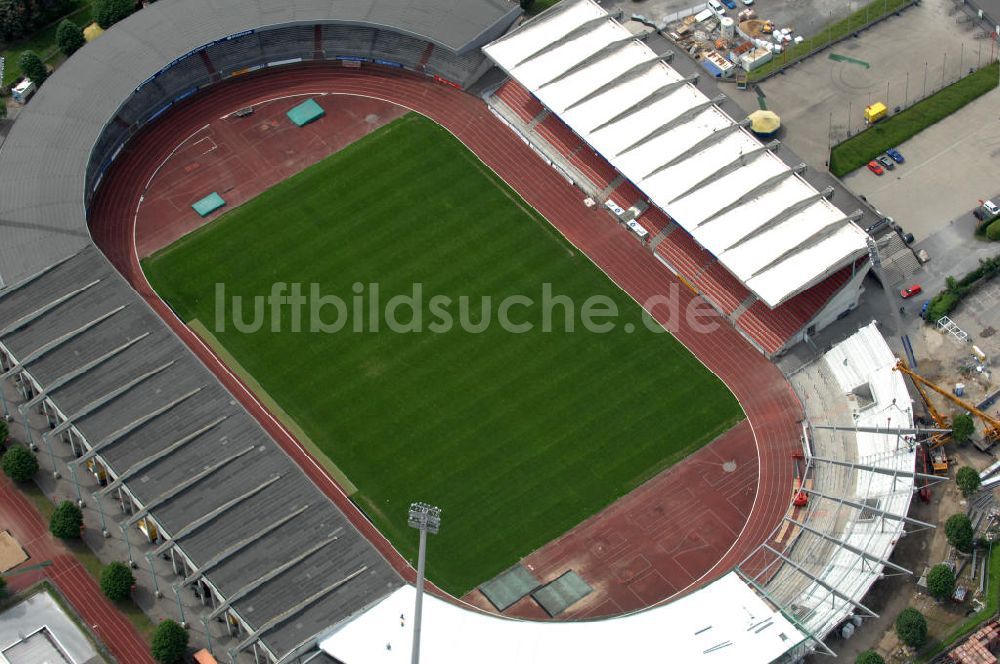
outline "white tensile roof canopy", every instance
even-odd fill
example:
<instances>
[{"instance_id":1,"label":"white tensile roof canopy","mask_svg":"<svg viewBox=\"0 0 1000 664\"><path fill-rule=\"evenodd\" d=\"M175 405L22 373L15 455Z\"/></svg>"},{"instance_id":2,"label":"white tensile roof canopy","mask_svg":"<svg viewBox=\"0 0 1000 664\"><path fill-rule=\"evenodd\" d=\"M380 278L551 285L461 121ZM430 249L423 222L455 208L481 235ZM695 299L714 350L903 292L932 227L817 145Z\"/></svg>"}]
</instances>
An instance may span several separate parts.
<instances>
[{"instance_id":1,"label":"white tensile roof canopy","mask_svg":"<svg viewBox=\"0 0 1000 664\"><path fill-rule=\"evenodd\" d=\"M814 284L866 251L866 233L720 108L592 0L567 0L484 48L488 56L558 116L690 234L771 308Z\"/></svg>"},{"instance_id":2,"label":"white tensile roof canopy","mask_svg":"<svg viewBox=\"0 0 1000 664\"><path fill-rule=\"evenodd\" d=\"M656 664L667 662L745 662L760 663L772 661L808 639L781 612L763 600L733 571L706 587L666 605L617 618L594 621L565 621L543 622L515 620L481 613L427 595L424 599L420 647L422 661L438 664L553 664L558 662ZM411 657L415 588L408 584L318 640L321 650L347 664L378 662L385 664L409 664Z\"/></svg>"}]
</instances>

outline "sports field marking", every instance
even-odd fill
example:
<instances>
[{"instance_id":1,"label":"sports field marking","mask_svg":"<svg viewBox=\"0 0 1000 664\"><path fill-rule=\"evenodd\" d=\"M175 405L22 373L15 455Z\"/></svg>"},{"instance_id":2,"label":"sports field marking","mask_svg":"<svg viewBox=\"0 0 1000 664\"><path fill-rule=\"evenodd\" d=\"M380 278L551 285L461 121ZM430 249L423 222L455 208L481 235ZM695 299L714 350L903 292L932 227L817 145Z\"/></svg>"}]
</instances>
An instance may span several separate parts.
<instances>
[{"instance_id":1,"label":"sports field marking","mask_svg":"<svg viewBox=\"0 0 1000 664\"><path fill-rule=\"evenodd\" d=\"M223 346L200 320L194 319L187 324L253 392L257 397L260 403L276 416L283 426L319 460L323 467L339 484L348 496L353 496L358 490L329 457L321 451L309 437L284 410Z\"/></svg>"},{"instance_id":2,"label":"sports field marking","mask_svg":"<svg viewBox=\"0 0 1000 664\"><path fill-rule=\"evenodd\" d=\"M425 119L407 115L203 227L145 262L147 274L182 319L214 320L211 287L224 282L233 295L267 294L274 282L315 283L350 301L351 283L380 282L385 299L423 282L428 293L504 296L515 292L536 296L543 281L578 302L596 294L612 298L622 313L619 334L510 334L494 326L479 334L401 334L215 333L246 374L251 374L358 487L354 498L406 557L414 553L414 537L404 523L408 502L422 499L439 504L451 518L432 544L440 553L430 565L431 578L453 594L461 594L609 504L672 460L705 445L743 416L727 389L670 335L645 332L638 305L524 204L512 205L509 186L469 156L448 133ZM625 337L625 322L636 322L641 332Z\"/></svg>"}]
</instances>

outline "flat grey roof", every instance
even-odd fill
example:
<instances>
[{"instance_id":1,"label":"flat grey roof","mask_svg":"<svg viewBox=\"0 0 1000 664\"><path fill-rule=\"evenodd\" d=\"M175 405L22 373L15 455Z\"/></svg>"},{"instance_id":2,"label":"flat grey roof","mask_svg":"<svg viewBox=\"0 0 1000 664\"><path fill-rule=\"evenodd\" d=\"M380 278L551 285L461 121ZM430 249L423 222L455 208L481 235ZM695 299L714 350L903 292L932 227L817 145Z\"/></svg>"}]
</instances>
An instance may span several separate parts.
<instances>
[{"instance_id":1,"label":"flat grey roof","mask_svg":"<svg viewBox=\"0 0 1000 664\"><path fill-rule=\"evenodd\" d=\"M93 149L106 124L138 86L175 59L216 40L248 30L291 23L342 23L378 27L428 40L459 53L493 36L498 26L505 27L522 11L513 0L343 0L320 2L313 0L170 0L149 4L80 50L54 73L20 114L0 151L0 228L5 242L0 243L0 278L6 284L15 283L86 246L90 241L84 210L85 173Z\"/></svg>"},{"instance_id":2,"label":"flat grey roof","mask_svg":"<svg viewBox=\"0 0 1000 664\"><path fill-rule=\"evenodd\" d=\"M91 246L28 281L0 292L0 340L85 438L155 520L216 587L226 597L238 597L234 608L253 629L268 628L260 639L279 656L402 584L400 577L336 506L311 483L296 465L126 283L96 247ZM349 577L343 584L308 602L326 584Z\"/></svg>"}]
</instances>

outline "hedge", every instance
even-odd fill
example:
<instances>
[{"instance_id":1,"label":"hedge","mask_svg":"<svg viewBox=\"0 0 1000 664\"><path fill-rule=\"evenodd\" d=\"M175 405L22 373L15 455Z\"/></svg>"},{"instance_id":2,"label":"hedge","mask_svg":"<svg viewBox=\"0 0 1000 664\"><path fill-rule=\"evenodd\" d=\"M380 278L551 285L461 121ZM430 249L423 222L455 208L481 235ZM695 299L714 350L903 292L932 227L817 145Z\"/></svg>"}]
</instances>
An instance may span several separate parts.
<instances>
[{"instance_id":1,"label":"hedge","mask_svg":"<svg viewBox=\"0 0 1000 664\"><path fill-rule=\"evenodd\" d=\"M928 127L947 117L997 86L1000 73L1000 64L994 62L961 79L905 110L881 121L832 148L829 164L831 173L840 177L863 166L886 150L907 140Z\"/></svg>"}]
</instances>

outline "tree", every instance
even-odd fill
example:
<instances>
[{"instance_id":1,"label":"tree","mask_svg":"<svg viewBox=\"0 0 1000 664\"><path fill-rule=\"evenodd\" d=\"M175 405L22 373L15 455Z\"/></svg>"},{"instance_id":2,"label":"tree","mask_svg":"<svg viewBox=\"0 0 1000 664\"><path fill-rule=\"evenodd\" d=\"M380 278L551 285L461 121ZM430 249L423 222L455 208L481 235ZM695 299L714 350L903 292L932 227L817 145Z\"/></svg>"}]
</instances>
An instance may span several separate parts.
<instances>
[{"instance_id":1,"label":"tree","mask_svg":"<svg viewBox=\"0 0 1000 664\"><path fill-rule=\"evenodd\" d=\"M64 19L58 26L56 34L56 38L58 46L61 52L67 56L70 56L85 44L85 40L82 28L72 21L68 19Z\"/></svg>"},{"instance_id":2,"label":"tree","mask_svg":"<svg viewBox=\"0 0 1000 664\"><path fill-rule=\"evenodd\" d=\"M925 643L927 635L927 624L923 615L917 610L909 606L900 613L895 622L895 630L897 635L902 642L908 646L915 648L919 648Z\"/></svg>"},{"instance_id":3,"label":"tree","mask_svg":"<svg viewBox=\"0 0 1000 664\"><path fill-rule=\"evenodd\" d=\"M48 78L48 71L46 66L39 56L33 50L25 50L20 57L19 62L22 72L39 87Z\"/></svg>"},{"instance_id":4,"label":"tree","mask_svg":"<svg viewBox=\"0 0 1000 664\"><path fill-rule=\"evenodd\" d=\"M520 0L520 5L523 11L529 11L535 3L535 0Z\"/></svg>"},{"instance_id":5,"label":"tree","mask_svg":"<svg viewBox=\"0 0 1000 664\"><path fill-rule=\"evenodd\" d=\"M130 15L137 9L134 0L96 0L94 15L99 26L103 29L107 29Z\"/></svg>"},{"instance_id":6,"label":"tree","mask_svg":"<svg viewBox=\"0 0 1000 664\"><path fill-rule=\"evenodd\" d=\"M964 514L955 514L948 518L945 524L945 532L948 542L957 549L964 553L972 552L974 536L974 531L969 517Z\"/></svg>"},{"instance_id":7,"label":"tree","mask_svg":"<svg viewBox=\"0 0 1000 664\"><path fill-rule=\"evenodd\" d=\"M0 0L0 39L7 41L12 41L25 35L30 27L31 18L27 11L23 0Z\"/></svg>"},{"instance_id":8,"label":"tree","mask_svg":"<svg viewBox=\"0 0 1000 664\"><path fill-rule=\"evenodd\" d=\"M38 471L39 465L36 456L29 450L20 446L14 446L5 452L2 459L3 470L6 475L16 482L26 482L31 480Z\"/></svg>"},{"instance_id":9,"label":"tree","mask_svg":"<svg viewBox=\"0 0 1000 664\"><path fill-rule=\"evenodd\" d=\"M954 593L956 582L954 573L948 565L942 563L934 566L928 574L927 580L928 590L932 596L939 600L943 600L950 597Z\"/></svg>"},{"instance_id":10,"label":"tree","mask_svg":"<svg viewBox=\"0 0 1000 664\"><path fill-rule=\"evenodd\" d=\"M129 597L135 581L133 574L130 568L123 563L115 561L106 566L102 571L100 575L100 586L103 593L107 598L113 601L120 601Z\"/></svg>"},{"instance_id":11,"label":"tree","mask_svg":"<svg viewBox=\"0 0 1000 664\"><path fill-rule=\"evenodd\" d=\"M7 118L7 110L6 99L0 95L0 120ZM4 436L3 442L7 442L6 441L7 436ZM4 426L6 427L6 423L7 422L3 421Z\"/></svg>"},{"instance_id":12,"label":"tree","mask_svg":"<svg viewBox=\"0 0 1000 664\"><path fill-rule=\"evenodd\" d=\"M855 664L885 664L884 658L876 652L872 650L867 650L860 653L855 660Z\"/></svg>"},{"instance_id":13,"label":"tree","mask_svg":"<svg viewBox=\"0 0 1000 664\"><path fill-rule=\"evenodd\" d=\"M975 430L975 426L974 421L971 415L967 413L962 413L953 417L952 424L952 438L957 443L965 443L970 439Z\"/></svg>"},{"instance_id":14,"label":"tree","mask_svg":"<svg viewBox=\"0 0 1000 664\"><path fill-rule=\"evenodd\" d=\"M178 623L167 618L157 626L152 639L151 652L154 659L161 664L177 664L181 662L187 648L189 637L188 632Z\"/></svg>"},{"instance_id":15,"label":"tree","mask_svg":"<svg viewBox=\"0 0 1000 664\"><path fill-rule=\"evenodd\" d=\"M57 507L52 514L50 521L50 532L55 536L61 539L75 539L80 537L81 530L83 523L83 517L82 512L78 506L74 503L69 501L63 501Z\"/></svg>"},{"instance_id":16,"label":"tree","mask_svg":"<svg viewBox=\"0 0 1000 664\"><path fill-rule=\"evenodd\" d=\"M980 489L981 481L979 474L971 466L963 466L956 472L956 484L961 491L964 497L968 498L974 494Z\"/></svg>"},{"instance_id":17,"label":"tree","mask_svg":"<svg viewBox=\"0 0 1000 664\"><path fill-rule=\"evenodd\" d=\"M9 437L9 426L5 418L0 417L0 446L4 445L7 441ZM6 108L4 99L0 96L0 120L6 116Z\"/></svg>"}]
</instances>

